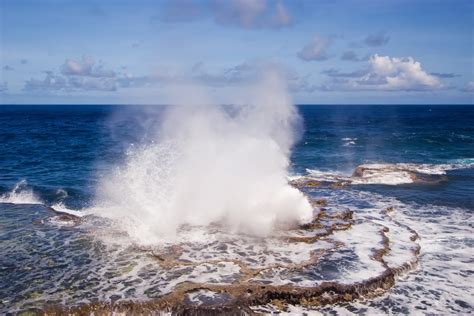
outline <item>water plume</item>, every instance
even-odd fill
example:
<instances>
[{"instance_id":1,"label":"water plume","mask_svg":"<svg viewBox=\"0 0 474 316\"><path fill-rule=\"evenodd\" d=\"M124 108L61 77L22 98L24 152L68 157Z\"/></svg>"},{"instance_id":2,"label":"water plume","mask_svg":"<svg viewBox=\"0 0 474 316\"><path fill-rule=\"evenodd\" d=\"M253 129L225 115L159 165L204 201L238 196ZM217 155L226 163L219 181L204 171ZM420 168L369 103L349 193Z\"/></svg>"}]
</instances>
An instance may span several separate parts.
<instances>
[{"instance_id":1,"label":"water plume","mask_svg":"<svg viewBox=\"0 0 474 316\"><path fill-rule=\"evenodd\" d=\"M205 226L217 224L232 232L266 236L278 225L291 225L308 222L313 219L313 210L305 196L300 191L288 185L287 174L291 147L295 141L300 123L300 118L287 93L285 84L276 71L267 71L254 87L243 92L241 100L246 100L246 105L227 107L213 104L201 88L187 89L170 98L173 104L161 116L154 140L131 148L124 164L118 167L101 182L98 190L96 211L99 215L109 217L121 225L133 239L142 244L150 244L174 240L179 236L180 229L187 226Z\"/></svg>"}]
</instances>

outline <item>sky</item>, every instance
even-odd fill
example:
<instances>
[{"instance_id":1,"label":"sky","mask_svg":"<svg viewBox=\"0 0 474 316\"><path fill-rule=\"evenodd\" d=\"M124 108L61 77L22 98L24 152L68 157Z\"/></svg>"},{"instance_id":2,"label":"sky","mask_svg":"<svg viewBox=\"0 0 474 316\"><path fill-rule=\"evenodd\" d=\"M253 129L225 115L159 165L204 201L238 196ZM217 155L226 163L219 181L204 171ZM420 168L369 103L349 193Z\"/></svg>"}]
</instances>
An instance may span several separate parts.
<instances>
[{"instance_id":1,"label":"sky","mask_svg":"<svg viewBox=\"0 0 474 316\"><path fill-rule=\"evenodd\" d=\"M126 0L0 0L0 104L165 104L170 89L182 88L183 94L189 84L204 86L215 101L221 103L235 103L242 88L251 87L256 81L260 70L269 67L277 68L285 79L294 102L300 104L474 104L474 1L468 0L251 0L211 0L207 1L179 0L172 1Z\"/></svg>"}]
</instances>

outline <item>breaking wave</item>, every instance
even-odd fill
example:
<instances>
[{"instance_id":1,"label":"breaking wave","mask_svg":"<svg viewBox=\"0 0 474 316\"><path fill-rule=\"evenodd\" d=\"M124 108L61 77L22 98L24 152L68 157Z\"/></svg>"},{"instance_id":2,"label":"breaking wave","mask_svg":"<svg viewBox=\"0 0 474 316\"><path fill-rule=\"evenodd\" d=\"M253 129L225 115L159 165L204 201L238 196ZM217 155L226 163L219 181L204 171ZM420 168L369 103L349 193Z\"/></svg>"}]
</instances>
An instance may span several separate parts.
<instances>
[{"instance_id":1,"label":"breaking wave","mask_svg":"<svg viewBox=\"0 0 474 316\"><path fill-rule=\"evenodd\" d=\"M17 183L11 191L4 194L0 196L0 203L26 204L41 204L43 203L33 192L31 188L29 188L26 180L22 180Z\"/></svg>"},{"instance_id":2,"label":"breaking wave","mask_svg":"<svg viewBox=\"0 0 474 316\"><path fill-rule=\"evenodd\" d=\"M471 159L459 159L447 164L431 164L399 163L391 164L385 163L375 164L366 164L360 165L354 170L352 174L347 174L336 171L326 171L314 169L307 169L307 175L299 177L300 180L307 178L313 179L318 181L333 182L342 182L345 184L375 184L394 185L416 183L435 183L446 180L447 171L470 168L474 168L474 161ZM293 177L292 181L298 181L298 177Z\"/></svg>"}]
</instances>

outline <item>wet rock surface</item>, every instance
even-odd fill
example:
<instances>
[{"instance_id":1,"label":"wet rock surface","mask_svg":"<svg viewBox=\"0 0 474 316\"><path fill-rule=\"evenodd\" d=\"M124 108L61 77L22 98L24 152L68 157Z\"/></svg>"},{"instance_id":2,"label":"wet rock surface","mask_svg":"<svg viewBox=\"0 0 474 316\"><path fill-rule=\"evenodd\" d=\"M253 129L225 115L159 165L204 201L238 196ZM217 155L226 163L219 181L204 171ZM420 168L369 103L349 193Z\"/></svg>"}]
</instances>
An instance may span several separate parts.
<instances>
[{"instance_id":1,"label":"wet rock surface","mask_svg":"<svg viewBox=\"0 0 474 316\"><path fill-rule=\"evenodd\" d=\"M311 170L307 169L308 173L304 176L293 178L290 182L294 187L301 188L330 187L334 189L338 189L343 188L348 185L368 185L372 184L387 185L413 184L426 185L436 185L448 181L447 172L462 167L457 165L440 165L420 164L398 163L396 164L365 164L357 166L350 174L346 174L327 171Z\"/></svg>"},{"instance_id":2,"label":"wet rock surface","mask_svg":"<svg viewBox=\"0 0 474 316\"><path fill-rule=\"evenodd\" d=\"M442 182L447 181L447 176L441 173L431 174L424 173L420 170L410 165L404 164L395 164L391 165L387 164L381 165L371 164L373 165L363 165L356 167L351 177L355 182L382 182L385 177L389 182L388 178L392 178L393 183L402 182L408 183L429 184L436 184Z\"/></svg>"},{"instance_id":3,"label":"wet rock surface","mask_svg":"<svg viewBox=\"0 0 474 316\"><path fill-rule=\"evenodd\" d=\"M184 241L161 247L142 247L126 242L127 236L107 228L107 224L88 217L82 218L48 209L39 212L35 229L43 239L35 246L48 256L58 250L63 252L64 257L55 274L33 267L22 276L37 278L41 290L33 292L23 282L18 282L20 296L7 291L4 297L12 297L13 303L3 302L3 310L36 311L47 314L106 314L112 312L139 314L163 311L186 315L215 314L253 314L259 312L257 306L273 306L284 310L291 305L308 307L322 306L379 296L393 287L398 276L416 267L420 250L417 233L409 227L398 222L391 217L397 211L390 207L381 209L375 214L361 214L332 201L330 196L309 199L315 210L314 221L288 230L282 230L265 239L248 236L237 236L221 230L218 226L207 229L186 227L182 234L204 234L208 240L198 242ZM311 183L307 186L298 186L303 190L325 190L330 193L333 189ZM395 260L391 250L403 252L403 258ZM406 236L405 240L389 235L392 231ZM14 252L13 248L6 246L6 252Z\"/></svg>"}]
</instances>

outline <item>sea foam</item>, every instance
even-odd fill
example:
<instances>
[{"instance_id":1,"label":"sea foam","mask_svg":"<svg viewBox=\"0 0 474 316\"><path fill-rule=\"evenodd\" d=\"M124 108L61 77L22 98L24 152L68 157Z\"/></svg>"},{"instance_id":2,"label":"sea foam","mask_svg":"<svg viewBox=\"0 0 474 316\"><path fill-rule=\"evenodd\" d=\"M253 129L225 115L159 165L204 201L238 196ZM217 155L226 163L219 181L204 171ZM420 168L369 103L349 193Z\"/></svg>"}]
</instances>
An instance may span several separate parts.
<instances>
[{"instance_id":1,"label":"sea foam","mask_svg":"<svg viewBox=\"0 0 474 316\"><path fill-rule=\"evenodd\" d=\"M34 194L31 188L29 188L26 180L22 180L16 183L14 187L11 191L4 194L0 196L0 203L26 204L42 204L41 200Z\"/></svg>"}]
</instances>

